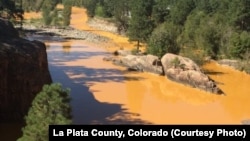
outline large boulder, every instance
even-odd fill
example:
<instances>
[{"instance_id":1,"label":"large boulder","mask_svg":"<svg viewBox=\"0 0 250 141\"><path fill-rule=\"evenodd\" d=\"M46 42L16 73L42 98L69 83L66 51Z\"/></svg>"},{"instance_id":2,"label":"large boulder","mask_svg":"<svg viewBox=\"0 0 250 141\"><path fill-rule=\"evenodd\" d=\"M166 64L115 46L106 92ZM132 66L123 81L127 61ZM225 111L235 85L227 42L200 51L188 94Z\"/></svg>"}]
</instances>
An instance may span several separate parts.
<instances>
[{"instance_id":1,"label":"large boulder","mask_svg":"<svg viewBox=\"0 0 250 141\"><path fill-rule=\"evenodd\" d=\"M23 39L18 36L18 33L10 22L6 21L0 20L0 112L0 122L4 122L23 121L24 117L27 113L32 101L36 95L42 88L44 84L48 84L52 82L48 67L46 48L45 44L41 42L37 41L30 41Z\"/></svg>"},{"instance_id":2,"label":"large boulder","mask_svg":"<svg viewBox=\"0 0 250 141\"><path fill-rule=\"evenodd\" d=\"M202 72L200 68L195 62L188 58L169 53L166 53L161 59L161 61L163 68L165 76L174 81L184 84L197 88L213 93L219 94L223 94L222 90L217 87L216 83L212 80L205 74Z\"/></svg>"},{"instance_id":3,"label":"large boulder","mask_svg":"<svg viewBox=\"0 0 250 141\"><path fill-rule=\"evenodd\" d=\"M149 72L161 75L162 73L163 75L163 70L161 65L160 60L157 56L151 55L126 55L126 56L118 58L113 59L105 58L103 59L107 61L112 60L114 64L119 65L126 67L130 70L145 72Z\"/></svg>"}]
</instances>

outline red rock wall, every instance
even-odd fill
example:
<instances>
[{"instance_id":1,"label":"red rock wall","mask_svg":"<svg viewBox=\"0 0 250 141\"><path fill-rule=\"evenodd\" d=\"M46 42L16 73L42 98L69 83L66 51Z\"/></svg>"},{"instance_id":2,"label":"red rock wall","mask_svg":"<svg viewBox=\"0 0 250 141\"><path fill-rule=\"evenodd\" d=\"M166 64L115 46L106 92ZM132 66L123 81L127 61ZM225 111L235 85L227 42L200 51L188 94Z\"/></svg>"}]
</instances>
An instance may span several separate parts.
<instances>
[{"instance_id":1,"label":"red rock wall","mask_svg":"<svg viewBox=\"0 0 250 141\"><path fill-rule=\"evenodd\" d=\"M10 34L14 31L12 25L7 22L0 19L0 27L1 25L0 34L0 122L15 121L22 121L27 113L32 101L36 95L42 88L44 84L48 84L52 82L50 74L48 68L47 56L45 44L37 41L29 41L18 37L16 33Z\"/></svg>"}]
</instances>

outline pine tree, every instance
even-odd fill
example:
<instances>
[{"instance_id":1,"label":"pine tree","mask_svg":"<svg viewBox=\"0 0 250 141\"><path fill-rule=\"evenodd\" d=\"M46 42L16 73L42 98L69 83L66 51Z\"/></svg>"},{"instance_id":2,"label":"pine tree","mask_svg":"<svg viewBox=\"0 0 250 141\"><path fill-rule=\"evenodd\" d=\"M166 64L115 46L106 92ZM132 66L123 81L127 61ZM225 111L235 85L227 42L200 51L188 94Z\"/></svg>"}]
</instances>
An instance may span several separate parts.
<instances>
[{"instance_id":1,"label":"pine tree","mask_svg":"<svg viewBox=\"0 0 250 141\"><path fill-rule=\"evenodd\" d=\"M137 52L139 51L140 43L141 42L146 42L150 35L153 30L153 22L151 18L152 11L154 0L138 0L134 1L131 1L131 16L128 32L129 39L133 41L137 41Z\"/></svg>"},{"instance_id":2,"label":"pine tree","mask_svg":"<svg viewBox=\"0 0 250 141\"><path fill-rule=\"evenodd\" d=\"M97 4L98 4L98 0L84 0L83 3L84 7L87 9L87 13L89 17L94 17L95 16L95 12Z\"/></svg>"},{"instance_id":3,"label":"pine tree","mask_svg":"<svg viewBox=\"0 0 250 141\"><path fill-rule=\"evenodd\" d=\"M71 14L72 6L71 1L69 0L63 0L64 9L63 10L63 25L66 26L70 25Z\"/></svg>"},{"instance_id":4,"label":"pine tree","mask_svg":"<svg viewBox=\"0 0 250 141\"><path fill-rule=\"evenodd\" d=\"M250 31L250 0L235 0L231 3L231 12L232 17L231 19L233 24L236 28L241 30L244 31L244 30L246 31Z\"/></svg>"},{"instance_id":5,"label":"pine tree","mask_svg":"<svg viewBox=\"0 0 250 141\"><path fill-rule=\"evenodd\" d=\"M70 100L69 95L69 89L63 89L61 85L62 84L56 83L55 84L47 85L44 86L41 92L37 94L32 103L32 107L30 108L27 116L25 117L26 125L23 129L23 135L22 137L17 140L19 141L47 141L48 139L48 126L51 124L71 124L71 116L70 114L71 110L69 104Z\"/></svg>"},{"instance_id":6,"label":"pine tree","mask_svg":"<svg viewBox=\"0 0 250 141\"><path fill-rule=\"evenodd\" d=\"M195 4L193 0L179 0L175 2L172 7L170 11L171 19L174 23L174 24L183 25L185 24L186 19L191 12L195 7Z\"/></svg>"},{"instance_id":7,"label":"pine tree","mask_svg":"<svg viewBox=\"0 0 250 141\"><path fill-rule=\"evenodd\" d=\"M161 57L167 53L171 53L178 54L180 50L180 47L177 42L177 38L180 33L180 27L172 23L165 23L160 25L152 32L152 34L148 42L147 52L148 50L148 52L161 58Z\"/></svg>"},{"instance_id":8,"label":"pine tree","mask_svg":"<svg viewBox=\"0 0 250 141\"><path fill-rule=\"evenodd\" d=\"M55 18L51 16L54 14L52 14L55 9L56 5L61 1L57 0L44 0L42 3L42 14L45 26L46 25L50 25L52 21L52 19Z\"/></svg>"},{"instance_id":9,"label":"pine tree","mask_svg":"<svg viewBox=\"0 0 250 141\"><path fill-rule=\"evenodd\" d=\"M155 4L153 8L152 15L153 21L154 19L154 24L157 26L161 24L165 21L166 21L169 16L170 10L170 1L168 0L155 0Z\"/></svg>"},{"instance_id":10,"label":"pine tree","mask_svg":"<svg viewBox=\"0 0 250 141\"><path fill-rule=\"evenodd\" d=\"M43 21L45 25L50 25L51 21L52 23L52 19L51 15L50 17L51 13L50 9L44 6L42 9L42 13Z\"/></svg>"},{"instance_id":11,"label":"pine tree","mask_svg":"<svg viewBox=\"0 0 250 141\"><path fill-rule=\"evenodd\" d=\"M21 5L19 4L21 3L18 3L13 0L0 0L0 17L2 17L2 16L9 19L13 19L15 20L17 18L23 19L23 15L24 13L22 9L20 8L22 7L17 7L17 4Z\"/></svg>"},{"instance_id":12,"label":"pine tree","mask_svg":"<svg viewBox=\"0 0 250 141\"><path fill-rule=\"evenodd\" d=\"M117 25L117 29L118 33L125 32L127 31L129 24L128 26L129 20L129 2L130 4L131 0L118 0L120 1L115 0L114 4L113 13L116 25Z\"/></svg>"}]
</instances>

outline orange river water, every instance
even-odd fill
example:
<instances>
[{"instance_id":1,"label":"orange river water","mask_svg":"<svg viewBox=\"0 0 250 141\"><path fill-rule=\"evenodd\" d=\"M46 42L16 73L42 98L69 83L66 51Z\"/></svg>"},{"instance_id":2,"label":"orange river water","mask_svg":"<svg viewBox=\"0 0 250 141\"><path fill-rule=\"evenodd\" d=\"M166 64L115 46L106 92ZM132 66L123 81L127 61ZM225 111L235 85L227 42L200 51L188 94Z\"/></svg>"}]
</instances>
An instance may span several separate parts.
<instances>
[{"instance_id":1,"label":"orange river water","mask_svg":"<svg viewBox=\"0 0 250 141\"><path fill-rule=\"evenodd\" d=\"M109 55L109 52L120 47L127 49L133 48L134 44L128 41L126 37L121 36L111 33L94 29L87 24L88 18L84 9L74 7L72 13L71 22L71 26L81 30L85 30L110 38L112 42L104 45L91 43L85 41L71 40L64 42L46 42L50 69L54 82L60 82L67 87L71 88L74 123L79 124L85 123L88 124L153 124L239 124L243 120L250 119L250 76L243 72L237 71L227 67L219 65L214 62L205 65L203 68L210 72L209 76L217 82L219 87L224 91L226 95L217 95L208 93L203 91L170 81L165 77L147 73L142 73L128 72L123 68L111 64L102 60L103 57ZM33 14L27 14L26 17L30 16ZM100 47L105 46L106 48Z\"/></svg>"},{"instance_id":2,"label":"orange river water","mask_svg":"<svg viewBox=\"0 0 250 141\"><path fill-rule=\"evenodd\" d=\"M119 67L103 61L103 57L110 55L110 52L121 47L128 49L134 48L134 44L125 37L104 31L94 29L87 24L88 20L85 9L78 8L74 7L72 11L71 26L78 29L88 31L110 38L111 42L104 44L98 44L80 40L71 40L59 42L51 41L46 41L49 65L53 81L62 83L62 85L71 89L71 95L72 99L71 104L74 124L239 124L244 120L250 119L250 75L227 67L218 65L214 62L205 65L204 68L209 72L209 76L217 82L219 87L227 94L222 96L209 93L170 81L166 77L148 73L131 72L127 72L125 68ZM11 124L1 124L0 132L2 139L11 140L20 135L20 125L15 123ZM25 19L41 17L40 13L25 13ZM14 134L9 135L10 131Z\"/></svg>"}]
</instances>

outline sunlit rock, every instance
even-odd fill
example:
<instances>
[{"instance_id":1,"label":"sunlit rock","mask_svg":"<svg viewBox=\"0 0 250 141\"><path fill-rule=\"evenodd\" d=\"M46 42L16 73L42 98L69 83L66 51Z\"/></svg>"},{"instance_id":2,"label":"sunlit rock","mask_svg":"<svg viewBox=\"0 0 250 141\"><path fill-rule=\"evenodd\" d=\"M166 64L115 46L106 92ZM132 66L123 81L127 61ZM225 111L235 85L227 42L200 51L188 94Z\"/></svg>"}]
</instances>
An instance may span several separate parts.
<instances>
[{"instance_id":1,"label":"sunlit rock","mask_svg":"<svg viewBox=\"0 0 250 141\"><path fill-rule=\"evenodd\" d=\"M114 64L123 66L128 68L128 70L138 71L145 72L149 72L157 74L162 75L163 73L162 67L160 61L158 57L153 55L127 55L118 59L113 60L113 62Z\"/></svg>"},{"instance_id":2,"label":"sunlit rock","mask_svg":"<svg viewBox=\"0 0 250 141\"><path fill-rule=\"evenodd\" d=\"M161 62L163 67L164 73L168 78L174 81L184 84L197 88L213 93L219 94L223 94L222 90L219 90L221 89L217 87L216 83L212 80L205 74L204 74L196 63L190 59L185 57L180 56L173 54L167 53L161 58Z\"/></svg>"}]
</instances>

